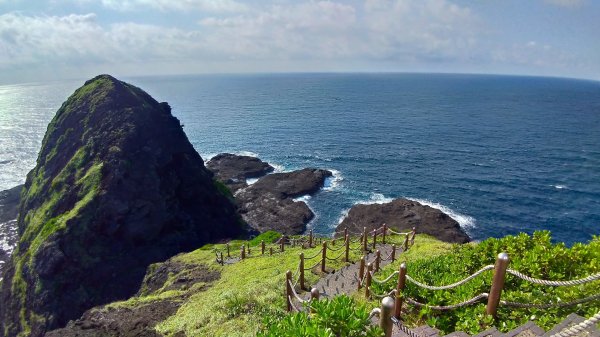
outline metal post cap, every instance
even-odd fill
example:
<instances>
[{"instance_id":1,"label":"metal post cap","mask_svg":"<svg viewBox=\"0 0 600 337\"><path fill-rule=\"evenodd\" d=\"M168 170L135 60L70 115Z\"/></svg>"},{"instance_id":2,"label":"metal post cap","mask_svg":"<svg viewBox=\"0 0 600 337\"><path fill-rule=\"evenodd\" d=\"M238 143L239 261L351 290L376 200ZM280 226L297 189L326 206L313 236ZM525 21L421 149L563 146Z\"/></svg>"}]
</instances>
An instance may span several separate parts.
<instances>
[{"instance_id":1,"label":"metal post cap","mask_svg":"<svg viewBox=\"0 0 600 337\"><path fill-rule=\"evenodd\" d=\"M385 308L393 309L395 304L395 303L394 299L388 296L387 296L383 298L382 303L382 307L387 307Z\"/></svg>"},{"instance_id":2,"label":"metal post cap","mask_svg":"<svg viewBox=\"0 0 600 337\"><path fill-rule=\"evenodd\" d=\"M498 259L507 261L509 258L508 254L504 252L503 252L499 254L498 255Z\"/></svg>"}]
</instances>

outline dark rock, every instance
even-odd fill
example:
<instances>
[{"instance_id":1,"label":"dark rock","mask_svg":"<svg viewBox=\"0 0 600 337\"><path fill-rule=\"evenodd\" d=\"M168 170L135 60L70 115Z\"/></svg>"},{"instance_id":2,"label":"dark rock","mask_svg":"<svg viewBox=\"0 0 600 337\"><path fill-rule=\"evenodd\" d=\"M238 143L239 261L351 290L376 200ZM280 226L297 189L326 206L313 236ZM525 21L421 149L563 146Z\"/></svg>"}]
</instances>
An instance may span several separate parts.
<instances>
[{"instance_id":1,"label":"dark rock","mask_svg":"<svg viewBox=\"0 0 600 337\"><path fill-rule=\"evenodd\" d=\"M17 218L19 202L20 202L20 194L23 188L23 185L19 185L8 190L0 191L0 224Z\"/></svg>"},{"instance_id":2,"label":"dark rock","mask_svg":"<svg viewBox=\"0 0 600 337\"><path fill-rule=\"evenodd\" d=\"M388 203L380 204L358 204L352 207L347 215L337 227L336 232L338 235L347 227L350 232L362 232L364 226L369 231L379 227L385 223L389 227L396 231L406 232L415 227L417 232L427 234L446 242L457 243L465 243L470 241L469 237L455 220L439 210L408 199L400 198Z\"/></svg>"},{"instance_id":3,"label":"dark rock","mask_svg":"<svg viewBox=\"0 0 600 337\"><path fill-rule=\"evenodd\" d=\"M229 187L234 192L247 186L246 179L251 178L257 178L265 175L275 170L272 166L254 157L238 155L226 153L222 153L212 158L206 163L206 167L215 174L215 177Z\"/></svg>"},{"instance_id":4,"label":"dark rock","mask_svg":"<svg viewBox=\"0 0 600 337\"><path fill-rule=\"evenodd\" d=\"M271 174L261 178L255 183L238 191L234 196L239 206L239 211L245 221L253 228L261 232L272 230L291 235L304 232L307 224L315 215L303 201L295 201L294 198L315 193L323 186L326 178L332 176L332 172L325 170L308 168L292 172Z\"/></svg>"},{"instance_id":5,"label":"dark rock","mask_svg":"<svg viewBox=\"0 0 600 337\"><path fill-rule=\"evenodd\" d=\"M242 222L233 203L221 190L182 130L179 120L171 115L168 103L159 103L140 89L103 74L87 82L62 105L48 127L35 168L28 174L21 198L18 220L19 241L11 260L4 269L5 274L0 289L0 336L14 336L23 331L30 331L30 336L42 336L46 331L63 326L94 306L130 297L138 291L148 265L168 258L180 252L191 251L206 243L239 236L243 233Z\"/></svg>"}]
</instances>

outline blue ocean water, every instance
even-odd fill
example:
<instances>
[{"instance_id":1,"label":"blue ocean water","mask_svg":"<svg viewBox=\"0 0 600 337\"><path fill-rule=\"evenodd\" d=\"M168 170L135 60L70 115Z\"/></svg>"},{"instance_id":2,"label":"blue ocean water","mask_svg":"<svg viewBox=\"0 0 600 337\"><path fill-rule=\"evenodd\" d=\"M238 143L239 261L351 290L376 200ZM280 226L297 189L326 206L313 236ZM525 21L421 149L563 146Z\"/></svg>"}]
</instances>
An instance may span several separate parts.
<instances>
[{"instance_id":1,"label":"blue ocean water","mask_svg":"<svg viewBox=\"0 0 600 337\"><path fill-rule=\"evenodd\" d=\"M330 233L351 206L359 202L382 202L399 196L415 199L442 209L456 219L474 239L545 229L551 230L555 240L570 243L586 240L600 233L600 82L549 78L472 75L406 74L271 74L267 75L220 75L124 78L162 101L168 101L194 146L205 160L220 152L252 153L284 170L312 167L332 169L336 174L324 190L305 200L317 215L310 226L320 233ZM0 189L8 188L23 180L27 171L33 167L46 125L60 105L84 81L68 81L54 83L0 86Z\"/></svg>"}]
</instances>

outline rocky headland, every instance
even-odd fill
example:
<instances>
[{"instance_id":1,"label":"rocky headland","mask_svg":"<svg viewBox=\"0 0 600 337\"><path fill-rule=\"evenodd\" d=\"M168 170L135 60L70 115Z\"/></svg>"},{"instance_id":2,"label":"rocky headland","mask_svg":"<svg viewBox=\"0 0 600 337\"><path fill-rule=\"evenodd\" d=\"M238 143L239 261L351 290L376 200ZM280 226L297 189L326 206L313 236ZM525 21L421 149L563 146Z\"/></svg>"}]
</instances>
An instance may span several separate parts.
<instances>
[{"instance_id":1,"label":"rocky headland","mask_svg":"<svg viewBox=\"0 0 600 337\"><path fill-rule=\"evenodd\" d=\"M336 235L339 236L347 227L350 232L361 233L366 226L368 232L381 226L385 223L388 227L396 231L404 232L409 231L415 226L417 233L422 233L430 235L442 241L454 243L465 243L470 241L469 237L455 220L448 215L439 210L412 200L400 198L387 203L377 204L357 204L350 209L347 216L343 220L336 228Z\"/></svg>"},{"instance_id":2,"label":"rocky headland","mask_svg":"<svg viewBox=\"0 0 600 337\"><path fill-rule=\"evenodd\" d=\"M290 235L304 233L307 224L315 215L305 202L297 200L295 198L316 193L322 188L327 178L332 176L332 172L323 169L307 168L290 172L267 174L273 171L273 167L258 158L225 153L216 156L207 162L207 168L214 172L216 177L234 192L234 198L238 206L238 211L246 223L258 232L263 232L271 230ZM248 185L245 180L249 178L259 178L254 184Z\"/></svg>"},{"instance_id":3,"label":"rocky headland","mask_svg":"<svg viewBox=\"0 0 600 337\"><path fill-rule=\"evenodd\" d=\"M10 261L4 269L4 278L0 286L0 334L4 336L41 336L48 330L63 326L93 306L129 297L138 291L148 265L168 258L178 253L195 249L206 243L244 235L244 226L233 203L205 167L202 159L188 140L178 119L173 116L168 103L159 103L139 88L102 74L84 84L62 105L49 125L34 169L28 174L19 207L18 226L19 241Z\"/></svg>"}]
</instances>

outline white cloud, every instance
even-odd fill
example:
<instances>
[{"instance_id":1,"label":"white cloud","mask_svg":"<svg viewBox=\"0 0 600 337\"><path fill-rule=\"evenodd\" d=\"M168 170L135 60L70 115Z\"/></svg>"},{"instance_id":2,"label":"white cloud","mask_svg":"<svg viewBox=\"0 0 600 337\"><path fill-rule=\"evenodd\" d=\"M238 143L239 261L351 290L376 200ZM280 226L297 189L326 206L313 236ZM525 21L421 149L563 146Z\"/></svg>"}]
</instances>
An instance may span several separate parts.
<instances>
[{"instance_id":1,"label":"white cloud","mask_svg":"<svg viewBox=\"0 0 600 337\"><path fill-rule=\"evenodd\" d=\"M197 10L211 12L234 12L246 10L247 6L242 3L232 0L102 0L102 4L107 7L113 9L123 11L135 10L135 9L148 7L165 11L186 11ZM88 0L78 0L81 1L90 1Z\"/></svg>"}]
</instances>

